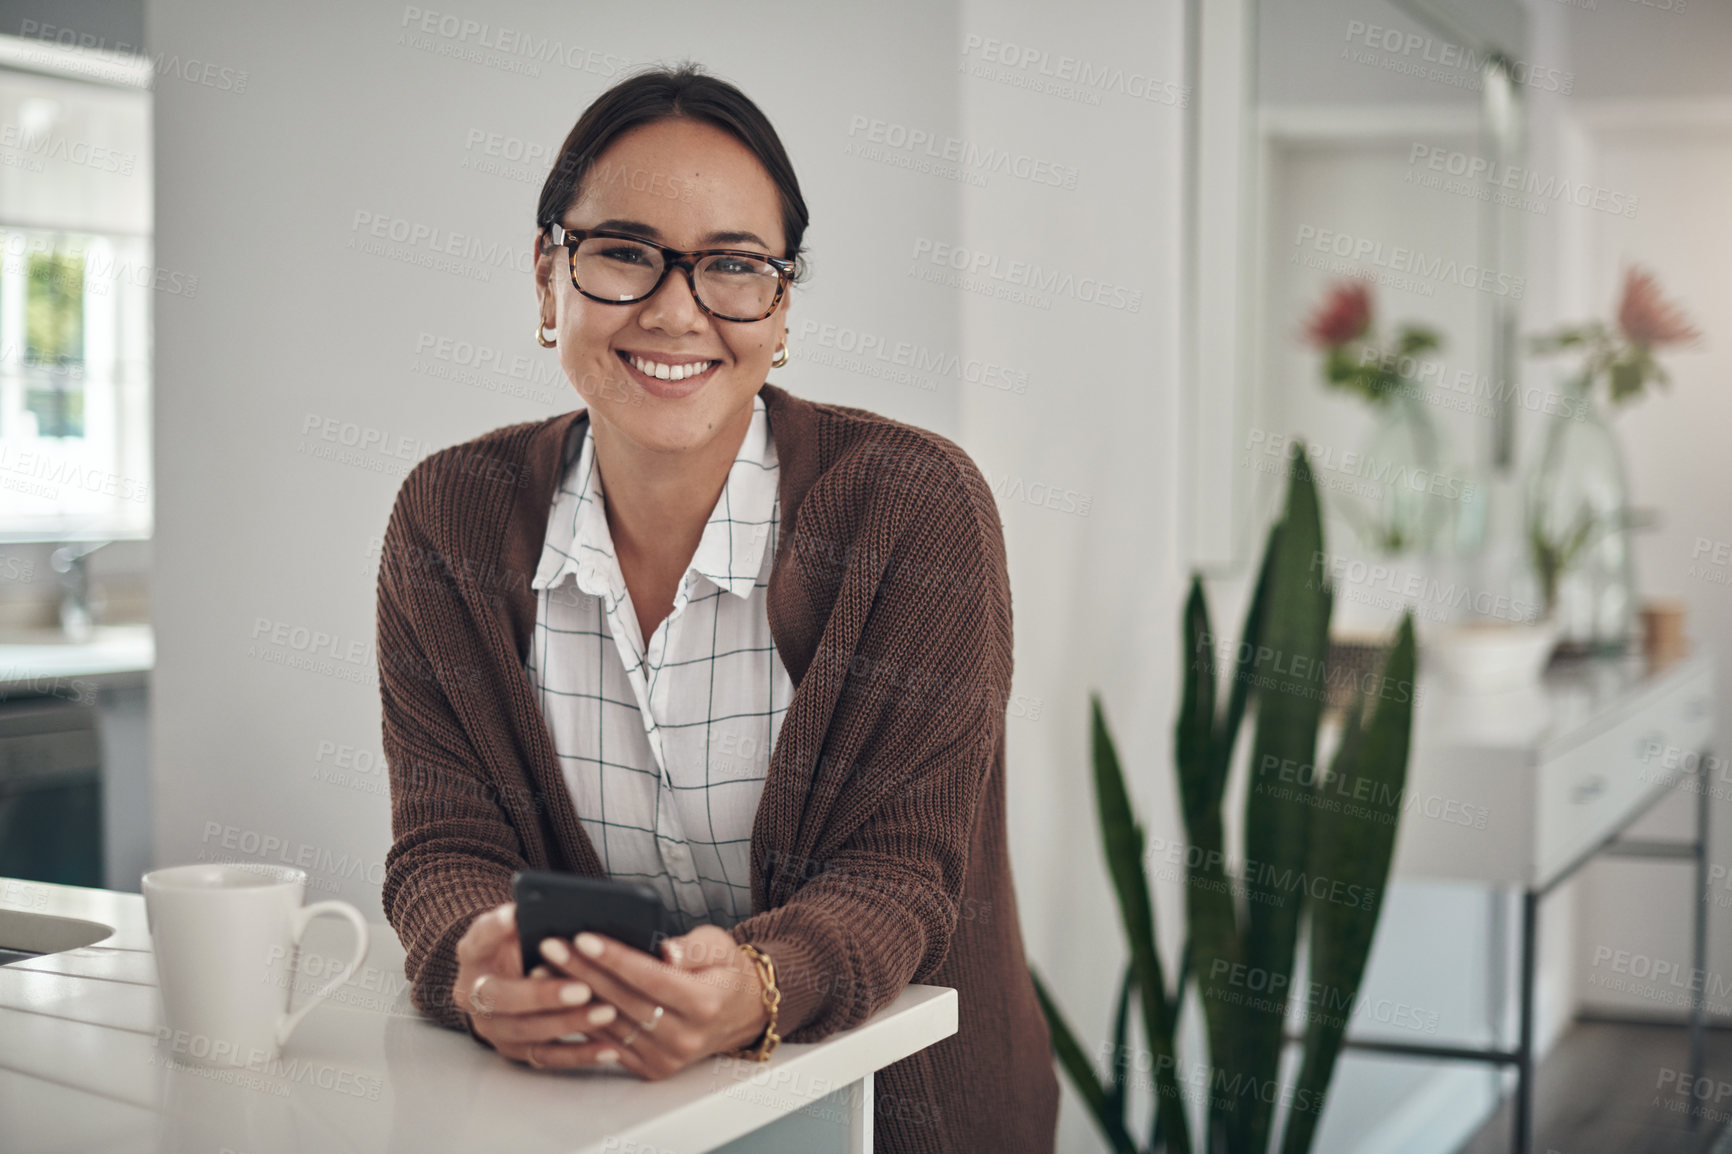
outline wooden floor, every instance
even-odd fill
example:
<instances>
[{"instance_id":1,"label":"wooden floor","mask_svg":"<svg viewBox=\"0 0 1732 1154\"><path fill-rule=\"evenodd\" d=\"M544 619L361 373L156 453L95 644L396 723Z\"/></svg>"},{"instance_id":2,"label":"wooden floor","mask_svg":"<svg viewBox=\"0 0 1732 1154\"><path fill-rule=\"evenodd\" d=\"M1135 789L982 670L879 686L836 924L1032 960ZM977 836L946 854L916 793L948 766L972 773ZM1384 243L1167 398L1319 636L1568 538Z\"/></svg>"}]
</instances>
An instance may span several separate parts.
<instances>
[{"instance_id":1,"label":"wooden floor","mask_svg":"<svg viewBox=\"0 0 1732 1154\"><path fill-rule=\"evenodd\" d=\"M1705 1083L1697 1083L1698 1097L1678 1092L1688 1076L1688 1032L1682 1027L1579 1021L1548 1055L1539 1073L1534 1154L1732 1154L1732 1029L1710 1029L1707 1034ZM1495 1115L1458 1154L1504 1154L1511 1149L1511 1106L1507 1097ZM1694 1132L1689 1128L1691 1107L1700 1112Z\"/></svg>"}]
</instances>

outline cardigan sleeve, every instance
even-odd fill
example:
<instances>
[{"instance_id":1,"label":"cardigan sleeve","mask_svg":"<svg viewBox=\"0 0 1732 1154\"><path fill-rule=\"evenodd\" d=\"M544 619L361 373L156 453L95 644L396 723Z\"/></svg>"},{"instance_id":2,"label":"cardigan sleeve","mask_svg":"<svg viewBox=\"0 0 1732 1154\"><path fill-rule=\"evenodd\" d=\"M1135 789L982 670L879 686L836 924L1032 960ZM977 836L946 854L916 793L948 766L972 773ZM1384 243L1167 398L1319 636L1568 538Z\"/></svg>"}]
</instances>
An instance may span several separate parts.
<instances>
[{"instance_id":1,"label":"cardigan sleeve","mask_svg":"<svg viewBox=\"0 0 1732 1154\"><path fill-rule=\"evenodd\" d=\"M386 856L382 898L386 916L404 944L413 1004L424 1013L449 1028L466 1028L468 1018L453 1002L453 985L457 972L455 945L476 916L511 899L511 874L525 865L518 835L501 807L497 789L460 722L447 688L474 676L476 670L428 655L422 639L440 631L464 630L463 607L451 584L423 561L434 553L413 527L417 488L412 477L399 493L384 539L379 571L376 645L381 693L383 749L390 775L393 843Z\"/></svg>"},{"instance_id":2,"label":"cardigan sleeve","mask_svg":"<svg viewBox=\"0 0 1732 1154\"><path fill-rule=\"evenodd\" d=\"M825 735L782 734L779 738L820 749L811 791L837 790L836 813L847 832L820 840L811 861L770 862L768 872L793 871L802 880L788 901L737 923L734 940L755 944L774 961L780 990L779 1031L790 1042L810 1042L858 1024L890 1002L908 983L928 979L947 958L957 921L982 791L1001 752L1012 670L1010 600L1002 532L991 492L959 448L941 485L930 474L910 502L907 487L894 497L910 506L854 643L834 645L828 629L805 676L833 677L839 682L837 706Z\"/></svg>"}]
</instances>

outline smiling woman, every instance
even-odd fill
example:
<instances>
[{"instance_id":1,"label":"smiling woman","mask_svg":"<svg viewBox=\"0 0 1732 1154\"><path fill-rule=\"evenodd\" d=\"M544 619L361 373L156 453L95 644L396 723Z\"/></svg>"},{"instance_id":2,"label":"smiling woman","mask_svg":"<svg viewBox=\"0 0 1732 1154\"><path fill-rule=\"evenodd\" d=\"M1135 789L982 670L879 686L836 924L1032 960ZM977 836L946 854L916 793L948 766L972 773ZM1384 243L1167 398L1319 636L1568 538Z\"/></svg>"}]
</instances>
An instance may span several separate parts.
<instances>
[{"instance_id":1,"label":"smiling woman","mask_svg":"<svg viewBox=\"0 0 1732 1154\"><path fill-rule=\"evenodd\" d=\"M787 358L786 333L808 215L788 158L763 113L736 88L689 66L634 75L596 99L569 135L541 194L534 242L539 343L553 349L585 407L553 418L499 429L425 458L402 484L385 534L378 589L378 657L395 842L387 860L385 910L405 943L417 1007L513 1059L541 1068L613 1064L655 1080L715 1054L766 1057L779 1038L808 1043L863 1022L914 981L958 989L959 1032L876 1076L876 1148L886 1151L1051 1151L1059 1096L1047 1031L1026 969L1005 838L1005 723L1012 665L1010 592L997 505L973 460L949 439L863 409L804 401L765 380ZM528 868L647 883L681 931L655 956L592 933L538 943L543 964L524 975L510 877ZM477 570L518 575L503 598L468 577Z\"/></svg>"}]
</instances>

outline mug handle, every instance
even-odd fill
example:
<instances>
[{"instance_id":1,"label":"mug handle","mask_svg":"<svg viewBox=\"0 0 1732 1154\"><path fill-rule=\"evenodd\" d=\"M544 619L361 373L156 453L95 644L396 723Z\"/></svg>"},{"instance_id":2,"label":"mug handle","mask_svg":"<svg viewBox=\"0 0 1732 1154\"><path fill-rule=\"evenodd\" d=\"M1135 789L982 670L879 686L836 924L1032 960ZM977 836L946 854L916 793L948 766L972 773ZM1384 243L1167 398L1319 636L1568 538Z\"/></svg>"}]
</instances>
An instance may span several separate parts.
<instances>
[{"instance_id":1,"label":"mug handle","mask_svg":"<svg viewBox=\"0 0 1732 1154\"><path fill-rule=\"evenodd\" d=\"M301 1008L284 1016L277 1029L276 1040L279 1046L283 1045L308 1012L350 978L366 957L370 943L368 925L359 911L350 904L339 901L323 901L297 909L292 914L292 937L298 946L305 931L312 919L321 915L331 915L346 918L357 934L356 950L343 970L320 990L313 994Z\"/></svg>"}]
</instances>

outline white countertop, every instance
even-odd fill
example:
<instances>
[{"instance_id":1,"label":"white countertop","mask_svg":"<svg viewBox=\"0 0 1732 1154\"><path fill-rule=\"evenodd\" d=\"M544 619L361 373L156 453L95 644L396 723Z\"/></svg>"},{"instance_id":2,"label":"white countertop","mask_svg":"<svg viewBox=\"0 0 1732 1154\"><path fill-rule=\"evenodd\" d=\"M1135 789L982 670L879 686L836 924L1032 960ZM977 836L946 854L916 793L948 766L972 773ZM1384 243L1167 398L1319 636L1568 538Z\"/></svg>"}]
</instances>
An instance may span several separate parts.
<instances>
[{"instance_id":1,"label":"white countertop","mask_svg":"<svg viewBox=\"0 0 1732 1154\"><path fill-rule=\"evenodd\" d=\"M141 895L0 879L0 909L95 921L114 930L99 943L0 967L0 1149L12 1154L34 1151L177 1152L268 1154L279 1151L366 1151L656 1154L708 1150L803 1109L815 1115L828 1095L957 1031L957 993L949 988L913 985L870 1021L814 1045L783 1044L766 1064L714 1057L655 1084L623 1071L537 1071L508 1062L465 1035L422 1019L409 1003L401 947L388 925L373 924L372 952L361 972L307 1018L270 1071L229 1073L176 1065L156 1034L162 1021ZM334 919L319 919L309 931L303 958L341 954L349 931Z\"/></svg>"},{"instance_id":2,"label":"white countertop","mask_svg":"<svg viewBox=\"0 0 1732 1154\"><path fill-rule=\"evenodd\" d=\"M108 679L150 672L154 665L154 633L151 624L97 626L89 640L77 643L55 640L54 630L26 631L0 635L0 691L24 691L40 685L45 693L56 683L83 678Z\"/></svg>"},{"instance_id":3,"label":"white countertop","mask_svg":"<svg viewBox=\"0 0 1732 1154\"><path fill-rule=\"evenodd\" d=\"M1487 749L1523 750L1538 760L1550 759L1585 741L1679 684L1701 676L1712 665L1709 656L1698 652L1654 669L1640 655L1576 660L1552 665L1537 682L1521 689L1487 694L1456 692L1422 671L1417 679L1413 738L1414 750L1426 754L1440 750Z\"/></svg>"}]
</instances>

